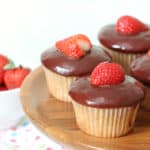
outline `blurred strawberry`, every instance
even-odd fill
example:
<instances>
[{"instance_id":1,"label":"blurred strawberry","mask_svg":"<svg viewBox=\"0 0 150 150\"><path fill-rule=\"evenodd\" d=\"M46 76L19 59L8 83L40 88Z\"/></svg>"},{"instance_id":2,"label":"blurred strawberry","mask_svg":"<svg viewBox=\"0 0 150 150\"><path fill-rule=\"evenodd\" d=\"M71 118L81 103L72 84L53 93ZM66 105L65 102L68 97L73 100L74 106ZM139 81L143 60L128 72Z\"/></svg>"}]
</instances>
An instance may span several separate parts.
<instances>
[{"instance_id":1,"label":"blurred strawberry","mask_svg":"<svg viewBox=\"0 0 150 150\"><path fill-rule=\"evenodd\" d=\"M4 75L5 69L15 68L14 67L15 65L12 60L8 59L8 57L4 55L0 54L0 85L4 83Z\"/></svg>"},{"instance_id":2,"label":"blurred strawberry","mask_svg":"<svg viewBox=\"0 0 150 150\"><path fill-rule=\"evenodd\" d=\"M9 59L5 56L1 54L0 55L0 68L2 68L7 64L9 63Z\"/></svg>"},{"instance_id":3,"label":"blurred strawberry","mask_svg":"<svg viewBox=\"0 0 150 150\"><path fill-rule=\"evenodd\" d=\"M147 55L150 59L150 49L147 54Z\"/></svg>"},{"instance_id":4,"label":"blurred strawberry","mask_svg":"<svg viewBox=\"0 0 150 150\"><path fill-rule=\"evenodd\" d=\"M1 67L0 69L0 84L3 84L4 78L4 71Z\"/></svg>"},{"instance_id":5,"label":"blurred strawberry","mask_svg":"<svg viewBox=\"0 0 150 150\"><path fill-rule=\"evenodd\" d=\"M4 91L7 90L6 86L5 85L1 85L0 87L0 91Z\"/></svg>"},{"instance_id":6,"label":"blurred strawberry","mask_svg":"<svg viewBox=\"0 0 150 150\"><path fill-rule=\"evenodd\" d=\"M21 65L20 67L6 70L4 76L4 82L7 88L10 89L19 88L21 85L26 76L30 73L30 69L22 67Z\"/></svg>"}]
</instances>

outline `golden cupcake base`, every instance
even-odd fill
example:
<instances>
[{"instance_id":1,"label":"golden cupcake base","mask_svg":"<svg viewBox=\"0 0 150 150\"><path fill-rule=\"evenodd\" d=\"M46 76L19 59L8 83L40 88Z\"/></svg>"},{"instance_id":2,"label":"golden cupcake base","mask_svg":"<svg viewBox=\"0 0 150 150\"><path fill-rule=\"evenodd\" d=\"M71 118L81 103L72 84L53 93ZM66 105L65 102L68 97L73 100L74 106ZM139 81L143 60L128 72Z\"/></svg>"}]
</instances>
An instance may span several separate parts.
<instances>
[{"instance_id":1,"label":"golden cupcake base","mask_svg":"<svg viewBox=\"0 0 150 150\"><path fill-rule=\"evenodd\" d=\"M119 137L124 135L128 133L133 128L136 116L139 107L139 103L135 106L118 108L97 108L85 106L78 103L73 100L72 100L76 118L76 121L79 128L86 133L90 135L98 137L113 138Z\"/></svg>"},{"instance_id":2,"label":"golden cupcake base","mask_svg":"<svg viewBox=\"0 0 150 150\"><path fill-rule=\"evenodd\" d=\"M71 102L71 99L68 93L69 88L71 83L77 78L75 77L68 77L68 76L66 77L55 73L47 69L46 67L42 66L44 71L48 87L49 91L53 97L54 97L58 100L64 101L67 102Z\"/></svg>"},{"instance_id":3,"label":"golden cupcake base","mask_svg":"<svg viewBox=\"0 0 150 150\"><path fill-rule=\"evenodd\" d=\"M130 66L133 60L139 56L143 54L141 53L125 53L118 51L112 50L108 48L106 48L106 47L102 45L102 46L112 57L112 61L113 61L120 64L121 66L122 64L122 66L125 70L126 74L128 74L129 76L130 72Z\"/></svg>"},{"instance_id":4,"label":"golden cupcake base","mask_svg":"<svg viewBox=\"0 0 150 150\"><path fill-rule=\"evenodd\" d=\"M147 86L146 89L146 94L144 100L141 105L143 108L149 111L150 111L150 87Z\"/></svg>"}]
</instances>

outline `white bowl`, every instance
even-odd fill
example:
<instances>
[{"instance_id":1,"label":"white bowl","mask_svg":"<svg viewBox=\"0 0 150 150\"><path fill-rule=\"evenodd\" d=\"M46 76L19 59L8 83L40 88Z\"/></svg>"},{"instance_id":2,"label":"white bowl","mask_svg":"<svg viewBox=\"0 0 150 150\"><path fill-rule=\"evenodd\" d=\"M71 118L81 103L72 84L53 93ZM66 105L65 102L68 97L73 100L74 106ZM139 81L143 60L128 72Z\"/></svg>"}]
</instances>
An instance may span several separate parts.
<instances>
[{"instance_id":1,"label":"white bowl","mask_svg":"<svg viewBox=\"0 0 150 150\"><path fill-rule=\"evenodd\" d=\"M0 129L6 129L11 127L15 127L19 122L21 118L22 118L24 114L20 101L20 88L17 88L17 89L2 91L0 91Z\"/></svg>"}]
</instances>

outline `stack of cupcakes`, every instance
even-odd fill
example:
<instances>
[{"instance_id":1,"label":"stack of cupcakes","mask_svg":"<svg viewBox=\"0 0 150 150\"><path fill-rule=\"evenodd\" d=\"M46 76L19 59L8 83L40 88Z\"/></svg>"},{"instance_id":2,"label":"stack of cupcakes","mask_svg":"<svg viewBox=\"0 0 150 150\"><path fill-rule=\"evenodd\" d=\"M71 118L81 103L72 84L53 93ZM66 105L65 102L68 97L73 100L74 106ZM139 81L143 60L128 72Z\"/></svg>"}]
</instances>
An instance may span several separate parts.
<instances>
[{"instance_id":1,"label":"stack of cupcakes","mask_svg":"<svg viewBox=\"0 0 150 150\"><path fill-rule=\"evenodd\" d=\"M74 35L56 42L54 46L42 53L41 60L42 65L48 85L49 91L54 98L59 101L72 102L78 127L87 134L99 137L113 138L123 136L133 129L138 110L141 103L144 106L150 105L150 94L148 94L150 87L150 52L147 53L150 48L150 32L149 27L134 17L128 16L120 17L115 25L108 25L102 28L99 33L98 36L101 46L95 46L86 35L80 34ZM145 88L147 92L145 100L142 102L145 96ZM147 85L145 86L141 82ZM129 76L130 74L134 77Z\"/></svg>"}]
</instances>

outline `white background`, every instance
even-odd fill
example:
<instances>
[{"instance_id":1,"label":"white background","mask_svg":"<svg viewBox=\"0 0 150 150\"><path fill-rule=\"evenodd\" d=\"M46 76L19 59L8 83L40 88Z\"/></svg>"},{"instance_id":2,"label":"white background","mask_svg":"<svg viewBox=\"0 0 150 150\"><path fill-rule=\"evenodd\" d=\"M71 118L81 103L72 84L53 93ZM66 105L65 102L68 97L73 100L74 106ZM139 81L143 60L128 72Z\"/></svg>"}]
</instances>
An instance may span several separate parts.
<instances>
[{"instance_id":1,"label":"white background","mask_svg":"<svg viewBox=\"0 0 150 150\"><path fill-rule=\"evenodd\" d=\"M54 44L56 40L60 39L73 34L78 33L83 33L89 36L89 37L94 44L98 44L97 38L97 34L101 26L105 24L115 22L117 18L125 14L132 15L138 18L147 23L150 23L150 0L0 0L0 53L7 55L15 61L17 65L21 64L29 67L34 68L40 65L40 56L43 51Z\"/></svg>"}]
</instances>

